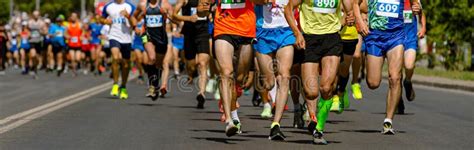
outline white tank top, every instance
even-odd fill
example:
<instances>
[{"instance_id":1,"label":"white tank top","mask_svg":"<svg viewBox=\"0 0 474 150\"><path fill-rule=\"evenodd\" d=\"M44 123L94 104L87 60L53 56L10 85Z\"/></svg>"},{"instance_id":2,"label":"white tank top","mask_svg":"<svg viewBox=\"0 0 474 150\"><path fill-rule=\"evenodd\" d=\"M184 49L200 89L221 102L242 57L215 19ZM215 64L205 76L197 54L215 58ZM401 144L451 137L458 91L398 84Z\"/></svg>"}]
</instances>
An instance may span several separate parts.
<instances>
[{"instance_id":1,"label":"white tank top","mask_svg":"<svg viewBox=\"0 0 474 150\"><path fill-rule=\"evenodd\" d=\"M275 2L273 3L269 3L265 5L263 5L263 18L264 16L263 28L272 28L287 27L289 26L285 18L284 13L284 7L288 4L288 0L275 0Z\"/></svg>"}]
</instances>

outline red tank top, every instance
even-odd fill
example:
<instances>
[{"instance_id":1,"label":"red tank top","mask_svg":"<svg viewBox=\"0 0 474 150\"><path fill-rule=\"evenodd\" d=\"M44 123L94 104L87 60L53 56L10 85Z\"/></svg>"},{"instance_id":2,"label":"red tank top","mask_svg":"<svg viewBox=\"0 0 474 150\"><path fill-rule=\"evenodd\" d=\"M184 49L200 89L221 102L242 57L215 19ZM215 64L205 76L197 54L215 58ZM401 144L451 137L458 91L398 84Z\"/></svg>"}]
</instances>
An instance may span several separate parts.
<instances>
[{"instance_id":1,"label":"red tank top","mask_svg":"<svg viewBox=\"0 0 474 150\"><path fill-rule=\"evenodd\" d=\"M81 47L81 41L82 31L81 24L78 22L74 23L69 23L67 30L68 34L69 34L68 45L71 47Z\"/></svg>"}]
</instances>

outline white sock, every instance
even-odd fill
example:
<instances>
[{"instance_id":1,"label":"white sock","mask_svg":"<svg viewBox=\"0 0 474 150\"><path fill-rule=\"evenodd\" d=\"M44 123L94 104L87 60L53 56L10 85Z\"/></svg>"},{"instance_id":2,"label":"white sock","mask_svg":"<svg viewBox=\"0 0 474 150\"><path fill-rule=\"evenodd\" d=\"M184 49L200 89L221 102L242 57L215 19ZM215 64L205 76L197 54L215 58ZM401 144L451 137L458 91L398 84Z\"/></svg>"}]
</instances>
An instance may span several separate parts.
<instances>
[{"instance_id":1,"label":"white sock","mask_svg":"<svg viewBox=\"0 0 474 150\"><path fill-rule=\"evenodd\" d=\"M384 122L388 122L392 124L392 119L386 118L385 117Z\"/></svg>"},{"instance_id":2,"label":"white sock","mask_svg":"<svg viewBox=\"0 0 474 150\"><path fill-rule=\"evenodd\" d=\"M273 103L277 102L276 101L277 88L277 84L275 83L273 88L269 91L270 95L271 98Z\"/></svg>"},{"instance_id":3,"label":"white sock","mask_svg":"<svg viewBox=\"0 0 474 150\"><path fill-rule=\"evenodd\" d=\"M263 105L264 109L267 108L265 109L271 108L270 102L269 104L268 102Z\"/></svg>"},{"instance_id":4,"label":"white sock","mask_svg":"<svg viewBox=\"0 0 474 150\"><path fill-rule=\"evenodd\" d=\"M232 120L236 120L240 122L240 120L238 116L237 110L233 110L235 111L231 111L231 114Z\"/></svg>"}]
</instances>

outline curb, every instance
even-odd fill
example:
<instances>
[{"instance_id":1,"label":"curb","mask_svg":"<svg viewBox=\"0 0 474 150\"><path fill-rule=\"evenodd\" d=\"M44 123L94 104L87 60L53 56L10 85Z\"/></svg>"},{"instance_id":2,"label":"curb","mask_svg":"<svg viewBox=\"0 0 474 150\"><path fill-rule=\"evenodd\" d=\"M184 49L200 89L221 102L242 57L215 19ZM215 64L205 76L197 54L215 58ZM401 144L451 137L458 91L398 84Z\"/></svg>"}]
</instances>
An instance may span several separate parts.
<instances>
[{"instance_id":1,"label":"curb","mask_svg":"<svg viewBox=\"0 0 474 150\"><path fill-rule=\"evenodd\" d=\"M458 90L470 92L474 92L474 84L473 84L470 86L451 83L435 82L438 80L429 80L431 81L416 79L419 78L436 78L445 79L447 78L433 77L417 75L413 75L415 76L412 79L412 83L420 85L428 86L433 87L441 88L445 89ZM388 80L388 76L385 72L383 75L383 78ZM452 81L470 82L472 81L462 81L460 80L446 79Z\"/></svg>"}]
</instances>

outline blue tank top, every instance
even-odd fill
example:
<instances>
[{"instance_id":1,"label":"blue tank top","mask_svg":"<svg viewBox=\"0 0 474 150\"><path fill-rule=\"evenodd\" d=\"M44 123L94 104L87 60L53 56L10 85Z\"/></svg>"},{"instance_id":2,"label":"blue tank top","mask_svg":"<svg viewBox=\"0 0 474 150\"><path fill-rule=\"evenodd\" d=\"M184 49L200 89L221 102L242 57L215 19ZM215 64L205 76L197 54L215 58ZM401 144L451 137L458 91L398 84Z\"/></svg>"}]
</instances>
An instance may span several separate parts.
<instances>
[{"instance_id":1,"label":"blue tank top","mask_svg":"<svg viewBox=\"0 0 474 150\"><path fill-rule=\"evenodd\" d=\"M403 29L404 23L403 13L404 7L404 0L368 0L368 8L369 28L372 30L382 30L394 31Z\"/></svg>"}]
</instances>

